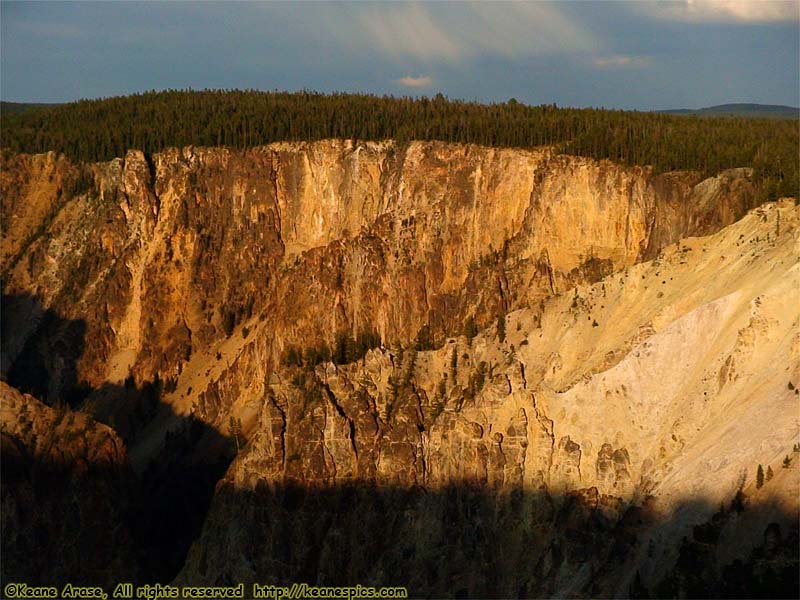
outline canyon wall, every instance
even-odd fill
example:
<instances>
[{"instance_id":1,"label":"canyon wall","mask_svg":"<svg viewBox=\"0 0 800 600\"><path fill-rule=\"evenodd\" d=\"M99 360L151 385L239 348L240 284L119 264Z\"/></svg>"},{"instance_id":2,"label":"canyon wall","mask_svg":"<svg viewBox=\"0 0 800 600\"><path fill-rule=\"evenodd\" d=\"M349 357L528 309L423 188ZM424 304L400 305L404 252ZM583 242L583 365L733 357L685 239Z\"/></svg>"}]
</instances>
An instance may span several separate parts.
<instances>
[{"instance_id":1,"label":"canyon wall","mask_svg":"<svg viewBox=\"0 0 800 600\"><path fill-rule=\"evenodd\" d=\"M3 294L23 298L19 312L10 301L6 312L15 325L4 345L3 374L35 336L45 309L84 323L86 343L69 378L59 373L59 365L46 364L49 380L36 383L39 396L55 397L80 381L93 388L105 382L119 383L130 375L138 382L179 377L195 350L213 354L235 330L268 330L271 341L268 359L274 364L287 344L323 339L332 345L337 331L376 330L385 344L408 343L422 333L436 343L461 329L468 316L485 326L498 315L654 256L664 246L686 236L708 233L739 219L755 200L744 169L701 182L689 172L653 176L648 170L550 153L416 142L408 144L328 142L276 144L248 151L201 148L172 149L148 158L136 151L109 163L77 166L56 155L4 155L0 188L5 233L2 243ZM44 358L54 360L51 347Z\"/></svg>"},{"instance_id":2,"label":"canyon wall","mask_svg":"<svg viewBox=\"0 0 800 600\"><path fill-rule=\"evenodd\" d=\"M277 144L245 151L211 148L171 149L150 157L134 151L110 163L78 165L54 154L2 156L3 380L46 401L82 406L120 434L134 472L150 496L165 498L152 522L178 523L179 550L152 555L143 575L186 583L275 582L406 585L414 595L511 596L686 595L704 580L724 593L724 569L738 560L761 574L750 578L765 588L797 569L791 543L796 538L798 409L798 211L791 199L757 208L749 169L730 170L709 179L533 150L494 149L431 142L393 143L322 142ZM705 544L701 569L683 571L694 544ZM776 471L768 486L753 485L758 463Z\"/></svg>"}]
</instances>

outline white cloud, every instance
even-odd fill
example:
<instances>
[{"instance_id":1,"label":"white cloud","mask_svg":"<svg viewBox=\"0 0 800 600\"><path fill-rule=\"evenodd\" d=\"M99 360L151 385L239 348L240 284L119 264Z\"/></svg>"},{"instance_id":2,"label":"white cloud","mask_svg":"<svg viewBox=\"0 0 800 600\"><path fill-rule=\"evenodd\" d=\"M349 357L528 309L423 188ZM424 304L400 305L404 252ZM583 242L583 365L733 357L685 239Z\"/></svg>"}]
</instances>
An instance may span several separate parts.
<instances>
[{"instance_id":1,"label":"white cloud","mask_svg":"<svg viewBox=\"0 0 800 600\"><path fill-rule=\"evenodd\" d=\"M517 57L589 50L598 46L592 34L563 14L558 5L538 2L418 3L387 3L360 3L345 5L324 5L326 29L340 43L356 51L365 52L381 52L401 62L410 59L426 63L437 61L456 62L480 55L494 55Z\"/></svg>"},{"instance_id":2,"label":"white cloud","mask_svg":"<svg viewBox=\"0 0 800 600\"><path fill-rule=\"evenodd\" d=\"M610 69L639 68L646 66L649 62L649 57L632 55L613 55L611 56L597 57L592 60L593 64L599 68Z\"/></svg>"},{"instance_id":3,"label":"white cloud","mask_svg":"<svg viewBox=\"0 0 800 600\"><path fill-rule=\"evenodd\" d=\"M396 80L399 84L407 87L418 88L426 87L430 86L432 82L432 78L429 76L420 76L416 77L412 76L406 76Z\"/></svg>"},{"instance_id":4,"label":"white cloud","mask_svg":"<svg viewBox=\"0 0 800 600\"><path fill-rule=\"evenodd\" d=\"M363 37L361 41L374 48L376 47L396 57L408 56L416 58L425 58L433 56L448 59L458 58L462 51L460 45L439 25L434 22L426 8L419 4L386 6L376 5L366 5L359 16L361 26L359 30Z\"/></svg>"},{"instance_id":5,"label":"white cloud","mask_svg":"<svg viewBox=\"0 0 800 600\"><path fill-rule=\"evenodd\" d=\"M736 22L753 22L757 23L795 21L800 20L800 2L796 0L686 0L678 2L660 2L630 3L655 17L687 22L719 22L723 23Z\"/></svg>"},{"instance_id":6,"label":"white cloud","mask_svg":"<svg viewBox=\"0 0 800 600\"><path fill-rule=\"evenodd\" d=\"M466 54L491 53L512 57L540 55L566 51L572 52L589 49L596 46L594 36L562 13L558 5L541 2L482 2L468 5L471 10L459 10L446 18L456 32Z\"/></svg>"}]
</instances>

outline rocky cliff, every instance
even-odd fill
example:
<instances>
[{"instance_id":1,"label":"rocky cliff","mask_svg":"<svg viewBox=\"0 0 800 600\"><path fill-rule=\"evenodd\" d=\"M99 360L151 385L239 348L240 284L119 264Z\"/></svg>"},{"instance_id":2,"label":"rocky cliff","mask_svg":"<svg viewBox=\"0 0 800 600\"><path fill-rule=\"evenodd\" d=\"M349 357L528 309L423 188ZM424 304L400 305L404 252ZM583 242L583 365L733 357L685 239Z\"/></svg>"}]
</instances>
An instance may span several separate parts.
<instances>
[{"instance_id":1,"label":"rocky cliff","mask_svg":"<svg viewBox=\"0 0 800 600\"><path fill-rule=\"evenodd\" d=\"M435 143L366 144L331 142L280 144L244 152L198 148L168 151L147 158L137 151L109 163L78 166L52 154L2 156L2 267L5 295L31 295L43 307L84 322L86 346L77 361L76 382L61 382L56 365L48 365L49 389L39 388L40 396L55 397L68 384L83 382L92 387L133 376L137 382L180 377L195 350L214 355L226 338L244 329L269 332L269 359L273 366L286 344L321 338L333 344L336 333L375 329L385 344L406 343L422 332L437 343L461 328L469 315L485 326L497 315L653 256L664 246L686 236L711 232L743 215L753 202L746 172L732 171L702 182L690 173L651 176L647 170L538 151L503 150ZM24 305L8 340L5 371L35 332L40 311Z\"/></svg>"},{"instance_id":2,"label":"rocky cliff","mask_svg":"<svg viewBox=\"0 0 800 600\"><path fill-rule=\"evenodd\" d=\"M775 524L782 549L796 532L797 469L779 466L800 436L798 409L797 210L791 200L754 209L748 169L737 169L703 181L691 173L663 174L539 150L505 150L434 143L327 142L278 144L247 151L190 147L96 164L75 164L55 155L2 155L3 378L51 402L59 398L92 407L97 418L119 430L139 478L179 507L188 492L202 500L178 536L190 553L172 552L162 576L184 582L269 581L408 585L414 595L457 593L470 596L623 595L657 590L684 595L696 581L678 568L701 525L739 542L737 552L713 546L708 581L763 547L765 527ZM756 489L752 482L759 462L777 471L770 483ZM777 552L775 562L757 567L780 578L785 552ZM173 488L176 472L194 475Z\"/></svg>"}]
</instances>

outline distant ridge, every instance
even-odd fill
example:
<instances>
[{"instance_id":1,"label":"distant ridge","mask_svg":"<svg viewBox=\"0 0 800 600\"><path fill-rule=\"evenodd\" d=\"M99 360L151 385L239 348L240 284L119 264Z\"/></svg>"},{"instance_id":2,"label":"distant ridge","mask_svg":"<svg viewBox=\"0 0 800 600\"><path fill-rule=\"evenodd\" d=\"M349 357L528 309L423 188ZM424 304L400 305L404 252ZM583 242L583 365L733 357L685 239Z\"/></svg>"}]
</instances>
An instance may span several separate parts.
<instances>
[{"instance_id":1,"label":"distant ridge","mask_svg":"<svg viewBox=\"0 0 800 600\"><path fill-rule=\"evenodd\" d=\"M676 115L691 115L765 118L795 118L800 116L800 107L795 107L783 105L773 105L750 103L731 103L696 109L673 109L654 111L660 113ZM34 103L1 101L0 106L0 113L11 114L58 106L65 103Z\"/></svg>"},{"instance_id":2,"label":"distant ridge","mask_svg":"<svg viewBox=\"0 0 800 600\"><path fill-rule=\"evenodd\" d=\"M758 118L796 118L800 116L800 108L782 105L770 105L750 103L731 103L696 109L677 109L658 111L666 114L683 115L747 117Z\"/></svg>"},{"instance_id":3,"label":"distant ridge","mask_svg":"<svg viewBox=\"0 0 800 600\"><path fill-rule=\"evenodd\" d=\"M5 114L11 114L23 112L36 109L49 108L58 105L55 103L26 103L1 101L0 104L0 113Z\"/></svg>"}]
</instances>

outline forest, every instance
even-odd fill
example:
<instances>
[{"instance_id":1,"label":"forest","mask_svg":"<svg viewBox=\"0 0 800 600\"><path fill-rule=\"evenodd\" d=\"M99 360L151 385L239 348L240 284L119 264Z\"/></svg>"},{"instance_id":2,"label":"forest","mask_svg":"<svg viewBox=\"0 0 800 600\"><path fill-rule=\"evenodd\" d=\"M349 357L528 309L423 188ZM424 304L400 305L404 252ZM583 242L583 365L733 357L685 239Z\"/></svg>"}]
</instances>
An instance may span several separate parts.
<instances>
[{"instance_id":1,"label":"forest","mask_svg":"<svg viewBox=\"0 0 800 600\"><path fill-rule=\"evenodd\" d=\"M191 145L248 148L273 142L341 138L360 140L434 140L502 147L554 146L564 153L611 160L633 165L651 165L656 171L691 170L710 176L730 167L753 166L765 199L799 195L800 135L798 119L686 116L620 110L560 108L555 105L528 106L513 99L503 103L485 104L449 99L441 95L417 98L337 93L219 90L169 90L63 104L22 111L4 111L0 118L0 145L13 151L35 153L54 150L80 161L104 161L123 155L129 149L138 149L150 154L166 148Z\"/></svg>"}]
</instances>

